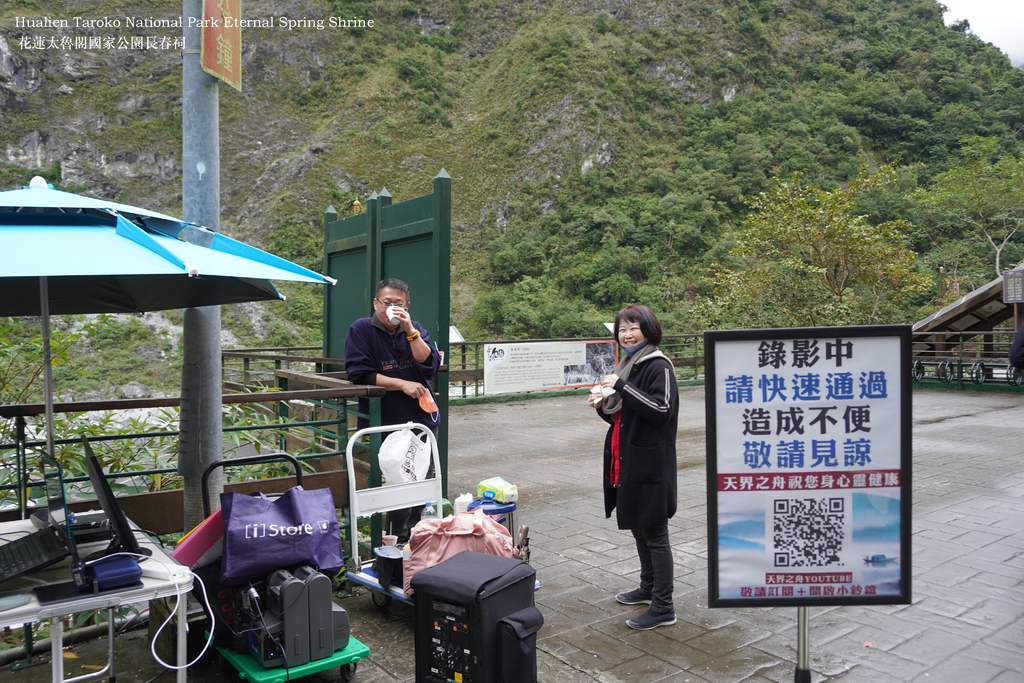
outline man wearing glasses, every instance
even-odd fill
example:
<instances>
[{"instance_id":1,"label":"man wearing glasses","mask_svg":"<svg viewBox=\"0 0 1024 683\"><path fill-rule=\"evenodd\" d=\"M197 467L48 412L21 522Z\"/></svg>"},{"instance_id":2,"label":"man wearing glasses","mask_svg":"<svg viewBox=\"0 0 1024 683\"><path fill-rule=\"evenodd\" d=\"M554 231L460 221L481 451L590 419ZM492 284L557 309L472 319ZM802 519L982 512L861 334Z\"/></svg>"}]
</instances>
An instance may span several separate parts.
<instances>
[{"instance_id":1,"label":"man wearing glasses","mask_svg":"<svg viewBox=\"0 0 1024 683\"><path fill-rule=\"evenodd\" d=\"M401 424L411 420L436 430L440 414L427 412L420 406L420 398L432 390L430 382L437 375L440 365L440 355L430 344L428 332L410 317L408 310L410 305L409 288L405 282L394 278L387 278L378 282L373 303L374 316L356 320L349 329L345 347L345 368L349 380L355 384L382 386L389 390L381 400L381 424ZM398 536L398 542L403 545L408 538L409 530L419 519L420 507L389 512L385 521L385 529ZM368 414L368 399L359 398L359 413ZM368 427L367 418L359 417L358 428Z\"/></svg>"}]
</instances>

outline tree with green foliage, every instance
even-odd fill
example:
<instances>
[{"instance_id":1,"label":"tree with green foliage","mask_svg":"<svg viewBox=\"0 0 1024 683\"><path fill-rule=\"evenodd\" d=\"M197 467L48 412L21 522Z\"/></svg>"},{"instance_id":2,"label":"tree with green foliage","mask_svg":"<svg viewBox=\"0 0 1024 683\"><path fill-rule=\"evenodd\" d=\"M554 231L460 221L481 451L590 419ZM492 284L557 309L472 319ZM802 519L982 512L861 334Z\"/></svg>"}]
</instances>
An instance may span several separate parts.
<instances>
[{"instance_id":1,"label":"tree with green foliage","mask_svg":"<svg viewBox=\"0 0 1024 683\"><path fill-rule=\"evenodd\" d=\"M931 227L933 238L937 245L949 241L974 240L988 245L994 254L994 269L997 277L1002 274L1004 252L1024 226L1024 155L1000 154L998 138L975 136L963 139L960 164L936 176L931 186L917 190L912 196L922 222Z\"/></svg>"},{"instance_id":2,"label":"tree with green foliage","mask_svg":"<svg viewBox=\"0 0 1024 683\"><path fill-rule=\"evenodd\" d=\"M23 323L21 318L0 317L0 404L7 405L43 401L43 383L42 376L44 371L43 342L40 327ZM88 322L78 325L65 325L62 318L53 318L50 333L51 365L56 372L71 363L75 346L96 333L106 319L102 318L95 322Z\"/></svg>"},{"instance_id":3,"label":"tree with green foliage","mask_svg":"<svg viewBox=\"0 0 1024 683\"><path fill-rule=\"evenodd\" d=\"M858 197L893 180L894 169L889 164L870 174L865 167L847 187L829 191L803 184L799 172L788 181L777 180L773 189L744 200L751 210L733 253L746 265L740 270L717 265L712 270L715 287L713 297L697 306L709 327L791 327L868 324L901 320L899 306L913 294L923 291L928 279L913 270L915 255L908 247L906 234L911 225L901 219L875 224L852 211Z\"/></svg>"}]
</instances>

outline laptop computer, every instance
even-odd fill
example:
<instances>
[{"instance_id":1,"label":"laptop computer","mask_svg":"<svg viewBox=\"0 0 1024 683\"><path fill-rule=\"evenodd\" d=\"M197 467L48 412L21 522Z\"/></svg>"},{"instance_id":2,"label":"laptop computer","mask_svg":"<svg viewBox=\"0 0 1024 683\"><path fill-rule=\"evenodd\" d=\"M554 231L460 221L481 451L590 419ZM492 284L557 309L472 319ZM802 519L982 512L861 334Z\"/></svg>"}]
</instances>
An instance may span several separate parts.
<instances>
[{"instance_id":1,"label":"laptop computer","mask_svg":"<svg viewBox=\"0 0 1024 683\"><path fill-rule=\"evenodd\" d=\"M44 455L41 460L42 472L48 500L48 526L4 544L0 546L0 584L40 570L71 556L75 565L79 564L76 550L73 542L67 535L64 524L68 516L61 468L59 463L48 455Z\"/></svg>"},{"instance_id":2,"label":"laptop computer","mask_svg":"<svg viewBox=\"0 0 1024 683\"><path fill-rule=\"evenodd\" d=\"M82 513L69 512L69 520L65 527L79 545L104 540L109 541L111 536L111 528L105 512L99 511L89 511ZM49 527L49 510L45 508L33 513L30 518L34 526L39 529Z\"/></svg>"}]
</instances>

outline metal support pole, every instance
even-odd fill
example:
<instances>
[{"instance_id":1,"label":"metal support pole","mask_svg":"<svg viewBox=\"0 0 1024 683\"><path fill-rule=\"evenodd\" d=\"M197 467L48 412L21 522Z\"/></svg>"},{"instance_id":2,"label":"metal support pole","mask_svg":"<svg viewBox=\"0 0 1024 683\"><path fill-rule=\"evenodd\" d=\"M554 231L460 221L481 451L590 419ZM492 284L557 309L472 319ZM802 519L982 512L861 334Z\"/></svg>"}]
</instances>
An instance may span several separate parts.
<instances>
[{"instance_id":1,"label":"metal support pole","mask_svg":"<svg viewBox=\"0 0 1024 683\"><path fill-rule=\"evenodd\" d=\"M278 416L281 421L287 421L290 417L290 407L287 401L278 401L277 406ZM279 434L278 439L278 448L282 451L287 451L286 432L282 430ZM289 386L289 380L286 378L278 378L278 388L282 391L287 391ZM314 443L316 438L315 432L313 432L313 437Z\"/></svg>"},{"instance_id":2,"label":"metal support pole","mask_svg":"<svg viewBox=\"0 0 1024 683\"><path fill-rule=\"evenodd\" d=\"M33 659L35 653L32 627L34 625L31 622L23 624L22 628L24 645L25 657L23 661L14 663L9 669L14 672L34 666Z\"/></svg>"},{"instance_id":3,"label":"metal support pole","mask_svg":"<svg viewBox=\"0 0 1024 683\"><path fill-rule=\"evenodd\" d=\"M443 168L433 179L432 207L433 235L433 267L434 289L440 301L437 320L438 327L431 332L436 350L440 351L444 362L451 363L450 335L450 309L451 211L452 181L450 175ZM440 419L436 433L443 495L449 494L448 459L449 421L449 371L438 373L433 386L439 391L437 402L440 413ZM436 505L441 505L441 501L434 501Z\"/></svg>"},{"instance_id":4,"label":"metal support pole","mask_svg":"<svg viewBox=\"0 0 1024 683\"><path fill-rule=\"evenodd\" d=\"M693 367L693 379L699 379L699 370L698 357L700 353L700 349L699 338L695 336L693 339L694 346L693 355L694 362Z\"/></svg>"},{"instance_id":5,"label":"metal support pole","mask_svg":"<svg viewBox=\"0 0 1024 683\"><path fill-rule=\"evenodd\" d=\"M22 416L17 416L15 423L15 453L16 463L17 489L21 519L28 519L27 503L28 497L27 487L28 477L27 452L26 443L26 419Z\"/></svg>"},{"instance_id":6,"label":"metal support pole","mask_svg":"<svg viewBox=\"0 0 1024 683\"><path fill-rule=\"evenodd\" d=\"M183 667L187 662L182 660L188 660L187 649L187 601L183 596L178 599L176 608L177 618L176 651L176 664L181 667L176 672L176 683L186 683L187 679L187 669Z\"/></svg>"},{"instance_id":7,"label":"metal support pole","mask_svg":"<svg viewBox=\"0 0 1024 683\"><path fill-rule=\"evenodd\" d=\"M798 631L797 654L797 666L795 672L795 683L811 683L811 674L809 666L809 608L801 605L798 609Z\"/></svg>"},{"instance_id":8,"label":"metal support pole","mask_svg":"<svg viewBox=\"0 0 1024 683\"><path fill-rule=\"evenodd\" d=\"M382 441L380 432L373 432L368 435L368 446L370 453L370 463L369 488L375 488L381 486L382 480L378 457L380 446ZM371 517L371 547L377 548L382 542L384 515L376 514ZM382 399L375 397L371 397L368 402L368 426L373 427L381 426L382 422L380 404ZM434 505L441 504L438 500Z\"/></svg>"},{"instance_id":9,"label":"metal support pole","mask_svg":"<svg viewBox=\"0 0 1024 683\"><path fill-rule=\"evenodd\" d=\"M48 277L39 277L41 319L43 346L43 365L45 389L44 399L45 403L46 453L51 458L55 458L54 437L53 383L52 376L52 360L50 340L50 321L48 289Z\"/></svg>"},{"instance_id":10,"label":"metal support pole","mask_svg":"<svg viewBox=\"0 0 1024 683\"><path fill-rule=\"evenodd\" d=\"M50 623L51 653L51 672L53 681L64 681L63 640L63 631L64 625L62 616L50 616Z\"/></svg>"},{"instance_id":11,"label":"metal support pole","mask_svg":"<svg viewBox=\"0 0 1024 683\"><path fill-rule=\"evenodd\" d=\"M219 306L186 309L184 317L182 391L178 469L184 480L184 520L186 529L191 529L203 520L201 474L212 464L221 459L223 445L221 403L221 312ZM217 80L201 70L201 37L202 0L183 0L183 113L182 179L184 220L197 223L219 232L219 93ZM208 481L210 500L216 502L223 489L223 469L217 469Z\"/></svg>"},{"instance_id":12,"label":"metal support pole","mask_svg":"<svg viewBox=\"0 0 1024 683\"><path fill-rule=\"evenodd\" d=\"M958 348L957 377L957 391L963 391L963 357L964 349L963 351L964 340L962 334L959 339Z\"/></svg>"}]
</instances>

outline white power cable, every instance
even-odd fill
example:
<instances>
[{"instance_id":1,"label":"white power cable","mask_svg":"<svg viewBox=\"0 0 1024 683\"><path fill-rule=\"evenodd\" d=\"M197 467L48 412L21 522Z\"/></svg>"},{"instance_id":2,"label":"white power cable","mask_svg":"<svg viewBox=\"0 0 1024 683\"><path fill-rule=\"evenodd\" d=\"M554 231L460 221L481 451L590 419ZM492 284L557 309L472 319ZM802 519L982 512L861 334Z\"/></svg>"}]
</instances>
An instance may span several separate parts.
<instances>
[{"instance_id":1,"label":"white power cable","mask_svg":"<svg viewBox=\"0 0 1024 683\"><path fill-rule=\"evenodd\" d=\"M202 590L203 599L210 621L209 637L202 650L193 661L183 665L172 665L164 662L156 653L155 646L160 634L176 614L182 598L181 585L178 580L178 574L174 570L182 565L169 565L153 557L127 552L117 552L106 557L114 557L119 555L128 556L159 564L167 568L169 577L175 586L175 607L170 612L167 618L154 633L150 647L152 657L159 664L167 669L174 670L186 669L196 664L204 655L213 641L215 628L215 620L213 612L209 605L207 592L203 580L197 575L193 573L193 578L198 581ZM187 624L179 624L179 628L187 628Z\"/></svg>"}]
</instances>

